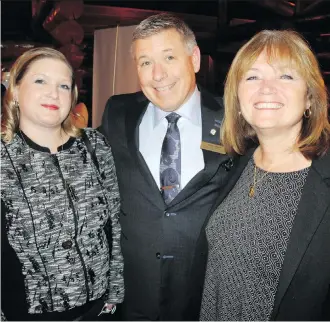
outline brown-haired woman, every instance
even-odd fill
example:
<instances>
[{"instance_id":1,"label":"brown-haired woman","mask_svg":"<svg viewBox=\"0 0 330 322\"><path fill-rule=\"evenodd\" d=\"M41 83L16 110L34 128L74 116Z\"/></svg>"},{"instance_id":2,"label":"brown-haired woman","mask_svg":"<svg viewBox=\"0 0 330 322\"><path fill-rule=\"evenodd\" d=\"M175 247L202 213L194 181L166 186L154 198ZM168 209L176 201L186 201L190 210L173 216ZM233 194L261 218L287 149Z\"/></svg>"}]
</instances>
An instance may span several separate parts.
<instances>
[{"instance_id":1,"label":"brown-haired woman","mask_svg":"<svg viewBox=\"0 0 330 322\"><path fill-rule=\"evenodd\" d=\"M120 249L120 229L118 218L120 205L118 187L111 149L102 135L93 129L79 130L72 123L70 114L77 101L77 89L72 68L64 56L54 49L41 47L29 50L17 59L10 72L9 86L4 98L2 128L1 167L1 308L7 320L96 320L100 311L109 312L116 303L122 302L124 293L123 278L123 261Z\"/></svg>"},{"instance_id":2,"label":"brown-haired woman","mask_svg":"<svg viewBox=\"0 0 330 322\"><path fill-rule=\"evenodd\" d=\"M318 320L329 319L330 304L330 127L327 112L328 105L326 88L316 59L305 40L298 33L291 31L275 31L263 30L256 35L239 50L230 68L225 85L225 117L223 125L222 140L227 152L233 155L240 155L238 166L239 170L233 178L227 192L221 196L206 226L208 249L207 265L200 320Z\"/></svg>"}]
</instances>

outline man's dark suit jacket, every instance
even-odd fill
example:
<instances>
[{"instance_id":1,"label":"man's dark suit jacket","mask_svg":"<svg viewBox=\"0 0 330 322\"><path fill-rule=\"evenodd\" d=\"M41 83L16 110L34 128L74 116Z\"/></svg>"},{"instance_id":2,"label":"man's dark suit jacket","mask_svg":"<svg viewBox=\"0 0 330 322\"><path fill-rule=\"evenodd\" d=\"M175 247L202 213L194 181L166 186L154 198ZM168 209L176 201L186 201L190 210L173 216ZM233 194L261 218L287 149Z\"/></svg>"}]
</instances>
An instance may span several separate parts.
<instances>
[{"instance_id":1,"label":"man's dark suit jacket","mask_svg":"<svg viewBox=\"0 0 330 322\"><path fill-rule=\"evenodd\" d=\"M205 219L219 194L222 188L226 184L233 167L233 160L224 154L203 150L205 168L196 175L168 206L164 202L159 189L154 180L150 171L139 150L138 143L139 125L149 103L144 94L138 93L113 96L108 100L103 117L101 130L105 135L110 143L114 157L117 173L121 198L121 210L120 221L122 228L122 237L121 244L124 260L125 299L122 307L125 319L132 320L186 320L184 313L191 311L187 306L190 296L187 292L188 285L196 282L189 279L196 243ZM201 90L202 134L203 141L219 145L219 128L223 112L222 105L217 102L214 97L205 91ZM209 132L213 129L218 130L214 136ZM197 314L188 318L199 319Z\"/></svg>"},{"instance_id":2,"label":"man's dark suit jacket","mask_svg":"<svg viewBox=\"0 0 330 322\"><path fill-rule=\"evenodd\" d=\"M330 151L324 157L313 161L306 180L291 233L282 268L274 305L271 316L271 320L279 320L283 321L294 320L330 320ZM247 164L254 151L252 148L247 154L238 160L236 170L223 190L206 220L197 244L191 278L198 282L190 285L190 295L191 293L190 306L194 309L189 312L193 318L200 309L200 296L203 285L201 276L204 275L207 259L207 243L205 233L205 229L208 219L233 187Z\"/></svg>"}]
</instances>

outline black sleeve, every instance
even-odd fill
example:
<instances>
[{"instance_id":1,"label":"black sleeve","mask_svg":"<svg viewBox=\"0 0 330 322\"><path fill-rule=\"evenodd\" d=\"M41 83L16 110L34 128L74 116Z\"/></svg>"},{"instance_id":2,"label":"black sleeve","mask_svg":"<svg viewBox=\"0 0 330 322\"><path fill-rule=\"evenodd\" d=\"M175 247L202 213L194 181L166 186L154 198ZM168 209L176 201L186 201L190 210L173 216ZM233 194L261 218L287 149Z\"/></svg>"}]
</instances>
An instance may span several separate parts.
<instances>
[{"instance_id":1,"label":"black sleeve","mask_svg":"<svg viewBox=\"0 0 330 322\"><path fill-rule=\"evenodd\" d=\"M322 308L323 308L322 313L322 320L325 321L330 321L330 285L329 285L327 294L324 302Z\"/></svg>"},{"instance_id":2,"label":"black sleeve","mask_svg":"<svg viewBox=\"0 0 330 322\"><path fill-rule=\"evenodd\" d=\"M110 130L109 123L110 125L109 118L109 111L112 105L112 97L110 97L107 102L103 113L101 125L96 129L101 133L108 139L110 135Z\"/></svg>"},{"instance_id":3,"label":"black sleeve","mask_svg":"<svg viewBox=\"0 0 330 322\"><path fill-rule=\"evenodd\" d=\"M24 278L22 271L22 266L15 251L10 245L7 234L7 229L6 214L8 210L2 198L1 201L1 309L7 320L26 320L27 318L28 308L25 291Z\"/></svg>"}]
</instances>

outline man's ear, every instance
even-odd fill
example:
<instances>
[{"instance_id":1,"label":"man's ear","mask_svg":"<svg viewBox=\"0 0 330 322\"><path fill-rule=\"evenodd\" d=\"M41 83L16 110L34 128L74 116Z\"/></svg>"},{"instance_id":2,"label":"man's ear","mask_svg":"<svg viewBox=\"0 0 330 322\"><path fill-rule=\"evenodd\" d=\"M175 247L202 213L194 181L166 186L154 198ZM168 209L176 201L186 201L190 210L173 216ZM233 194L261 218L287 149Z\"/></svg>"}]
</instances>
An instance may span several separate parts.
<instances>
[{"instance_id":1,"label":"man's ear","mask_svg":"<svg viewBox=\"0 0 330 322\"><path fill-rule=\"evenodd\" d=\"M191 57L194 70L196 74L200 69L201 57L200 50L198 46L194 46L194 48L192 49L192 53Z\"/></svg>"}]
</instances>

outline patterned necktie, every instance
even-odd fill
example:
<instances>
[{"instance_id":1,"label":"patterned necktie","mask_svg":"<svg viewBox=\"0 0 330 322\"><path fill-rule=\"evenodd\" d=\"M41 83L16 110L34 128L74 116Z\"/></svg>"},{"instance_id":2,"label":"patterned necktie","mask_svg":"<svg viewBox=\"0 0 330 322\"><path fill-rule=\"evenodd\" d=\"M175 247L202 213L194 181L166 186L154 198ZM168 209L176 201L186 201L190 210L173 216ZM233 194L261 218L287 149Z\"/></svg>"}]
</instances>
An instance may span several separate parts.
<instances>
[{"instance_id":1,"label":"patterned necktie","mask_svg":"<svg viewBox=\"0 0 330 322\"><path fill-rule=\"evenodd\" d=\"M163 143L161 152L160 165L160 179L161 189L164 200L166 204L169 204L176 196L180 191L181 173L181 152L180 133L177 124L177 122L180 117L181 116L175 113L170 113L166 118L168 122L168 126L166 134Z\"/></svg>"}]
</instances>

